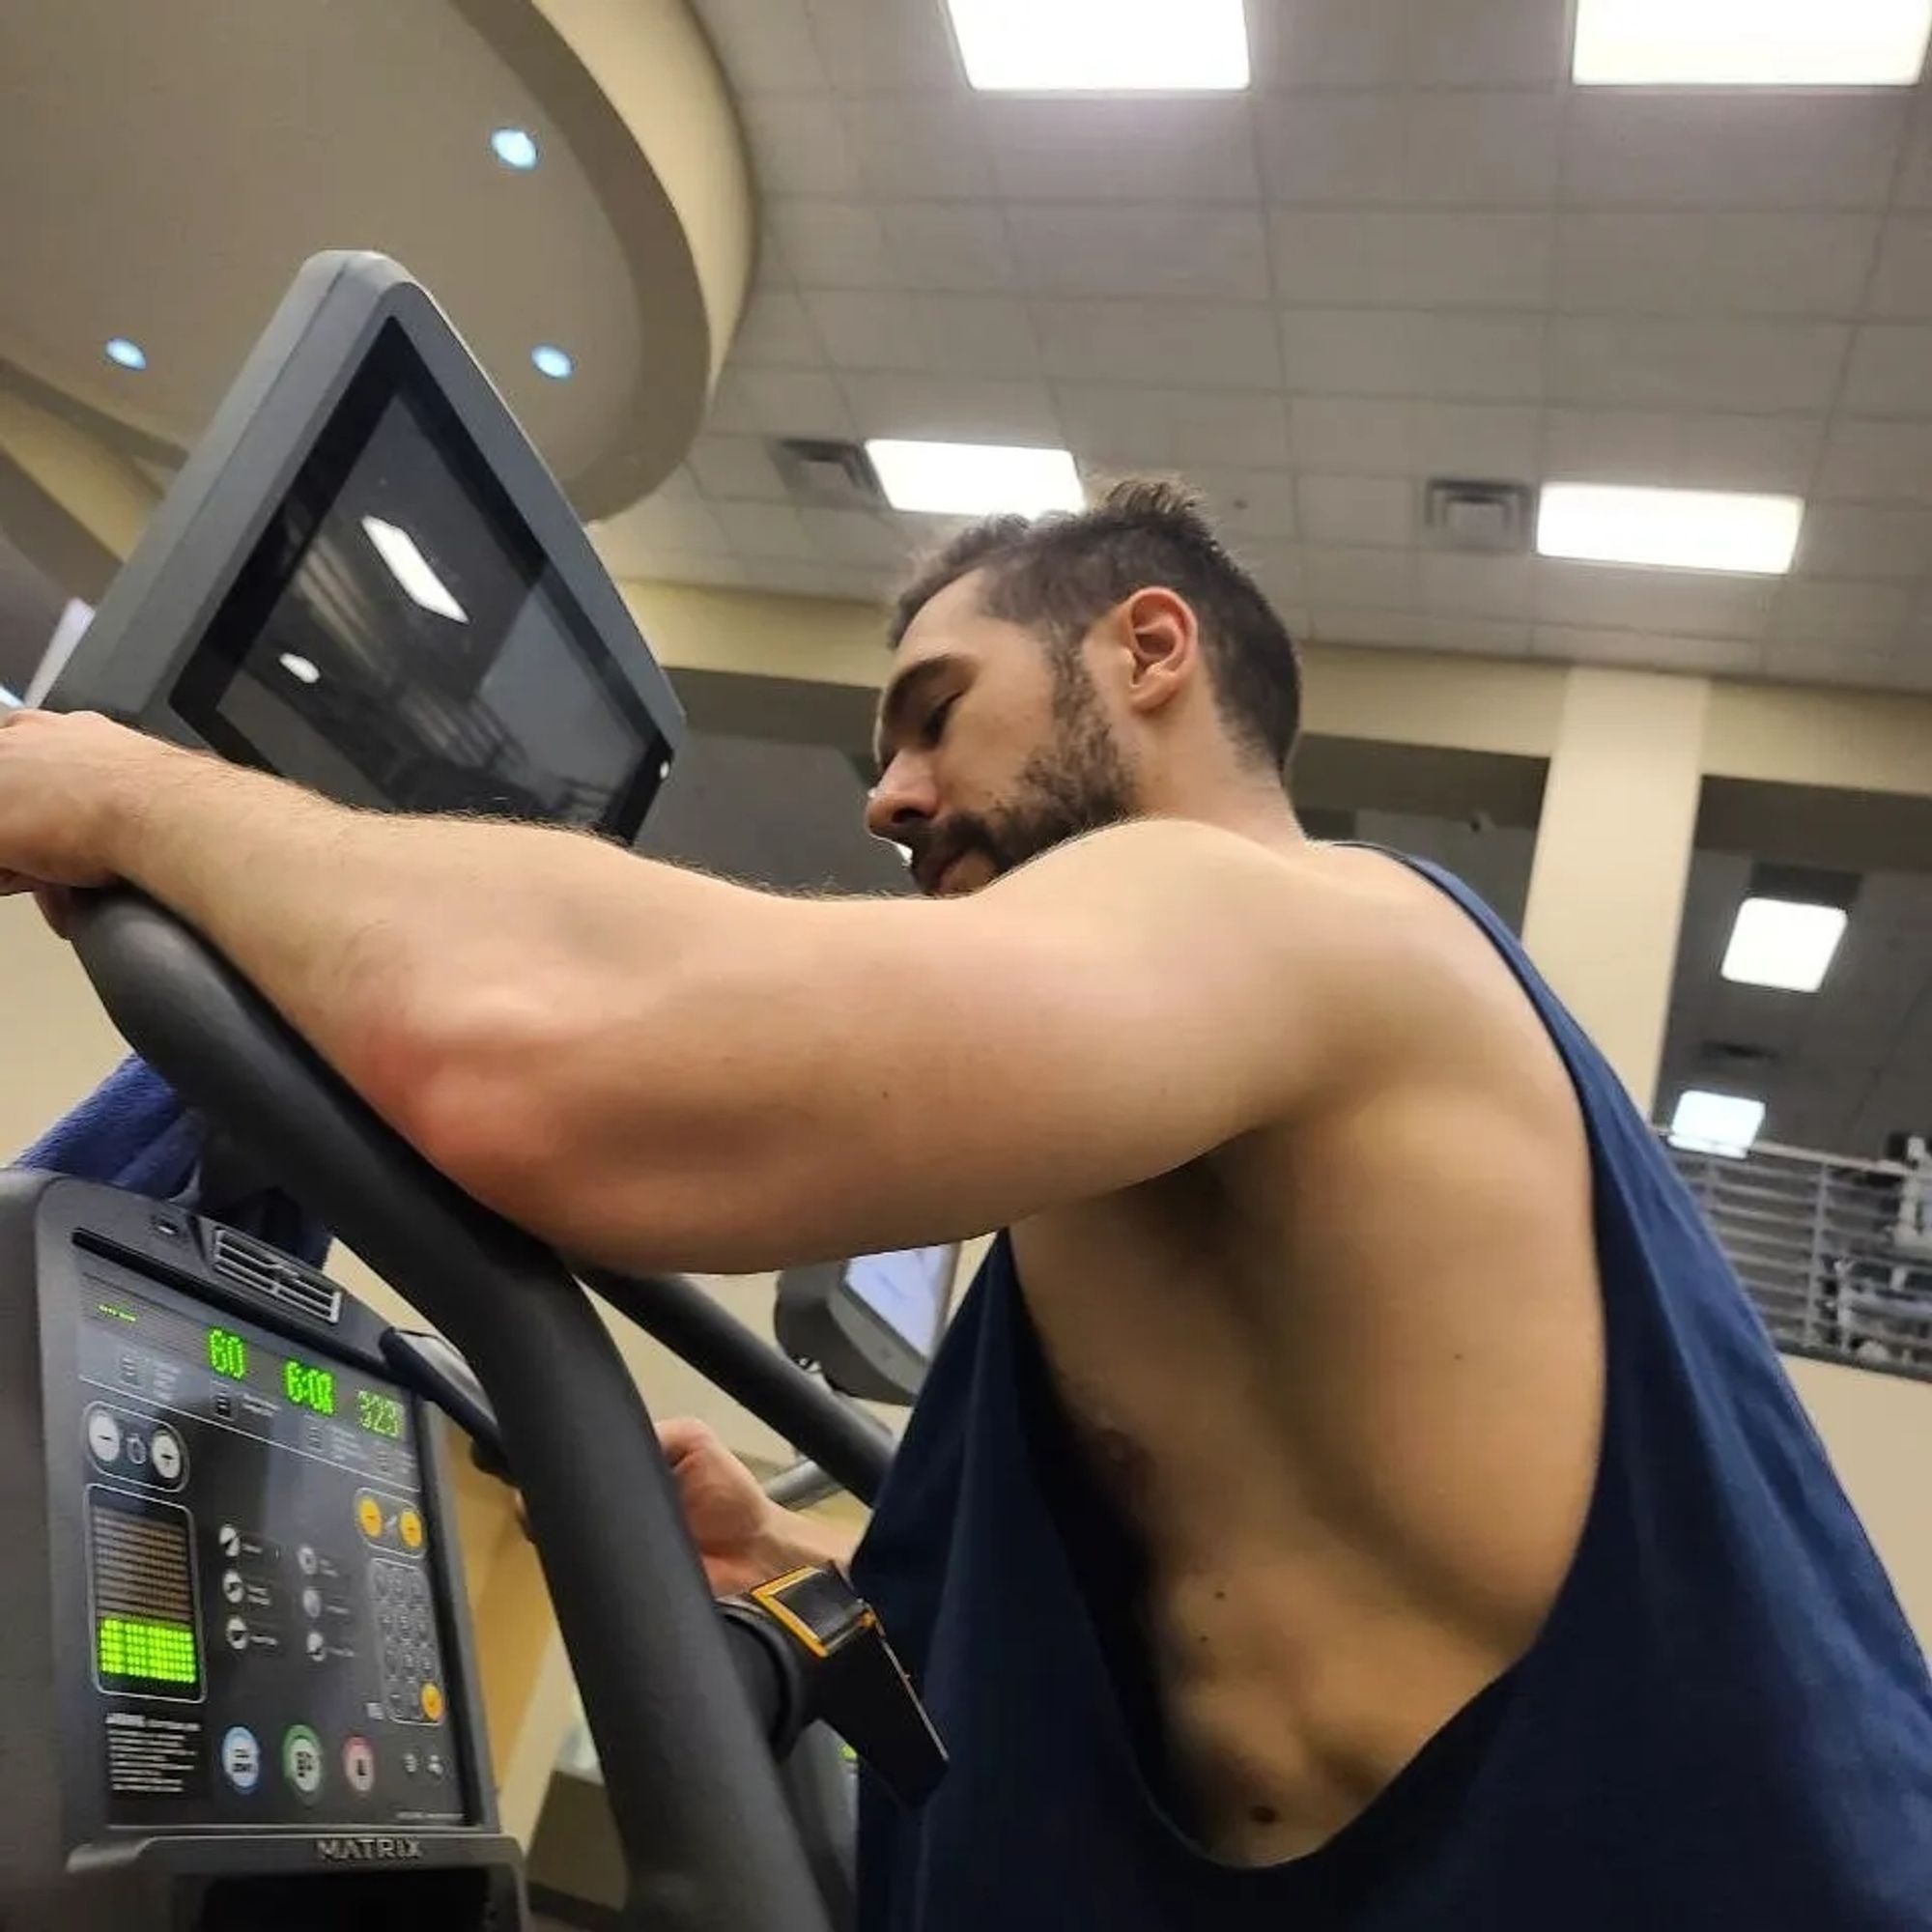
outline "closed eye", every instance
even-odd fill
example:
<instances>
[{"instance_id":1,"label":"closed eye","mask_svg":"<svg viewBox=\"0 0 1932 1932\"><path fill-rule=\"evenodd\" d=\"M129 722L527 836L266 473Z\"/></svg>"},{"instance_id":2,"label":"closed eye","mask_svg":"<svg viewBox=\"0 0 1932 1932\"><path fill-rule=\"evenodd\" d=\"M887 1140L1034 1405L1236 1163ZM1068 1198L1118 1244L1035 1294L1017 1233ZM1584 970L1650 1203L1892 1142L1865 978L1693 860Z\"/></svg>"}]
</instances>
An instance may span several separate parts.
<instances>
[{"instance_id":1,"label":"closed eye","mask_svg":"<svg viewBox=\"0 0 1932 1932\"><path fill-rule=\"evenodd\" d=\"M921 740L928 748L936 747L942 738L947 721L958 700L956 694L945 700L928 713L921 727Z\"/></svg>"}]
</instances>

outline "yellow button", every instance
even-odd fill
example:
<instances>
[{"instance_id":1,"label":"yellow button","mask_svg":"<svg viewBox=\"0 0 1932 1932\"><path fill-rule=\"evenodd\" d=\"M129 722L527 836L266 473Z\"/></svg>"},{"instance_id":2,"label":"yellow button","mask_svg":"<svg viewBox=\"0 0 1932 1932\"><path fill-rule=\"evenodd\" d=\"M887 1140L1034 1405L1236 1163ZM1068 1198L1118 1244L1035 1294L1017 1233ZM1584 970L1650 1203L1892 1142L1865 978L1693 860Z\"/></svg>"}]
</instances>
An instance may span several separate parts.
<instances>
[{"instance_id":1,"label":"yellow button","mask_svg":"<svg viewBox=\"0 0 1932 1932\"><path fill-rule=\"evenodd\" d=\"M402 1543L412 1551L421 1549L425 1537L424 1526L418 1512L406 1507L398 1516L397 1524Z\"/></svg>"},{"instance_id":2,"label":"yellow button","mask_svg":"<svg viewBox=\"0 0 1932 1932\"><path fill-rule=\"evenodd\" d=\"M424 1682L421 1690L421 1706L424 1718L431 1722L439 1722L443 1715L444 1705L443 1694L434 1682Z\"/></svg>"},{"instance_id":3,"label":"yellow button","mask_svg":"<svg viewBox=\"0 0 1932 1932\"><path fill-rule=\"evenodd\" d=\"M374 1497L365 1493L358 1497L356 1507L358 1524L364 1536L371 1541L379 1540L383 1535L384 1523L381 1505Z\"/></svg>"}]
</instances>

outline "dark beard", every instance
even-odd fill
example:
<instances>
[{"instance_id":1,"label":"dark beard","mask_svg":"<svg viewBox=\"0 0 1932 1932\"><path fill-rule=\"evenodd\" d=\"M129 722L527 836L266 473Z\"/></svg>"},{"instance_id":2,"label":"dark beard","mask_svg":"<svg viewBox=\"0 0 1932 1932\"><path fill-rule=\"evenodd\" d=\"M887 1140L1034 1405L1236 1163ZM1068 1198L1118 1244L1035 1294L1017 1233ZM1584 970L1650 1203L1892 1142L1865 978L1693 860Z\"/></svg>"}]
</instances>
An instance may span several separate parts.
<instances>
[{"instance_id":1,"label":"dark beard","mask_svg":"<svg viewBox=\"0 0 1932 1932\"><path fill-rule=\"evenodd\" d=\"M1029 759L1017 778L1011 801L982 814L963 812L947 817L935 830L925 850L933 878L961 857L978 851L1002 874L1068 840L1136 816L1131 777L1077 651L1054 651L1053 743Z\"/></svg>"}]
</instances>

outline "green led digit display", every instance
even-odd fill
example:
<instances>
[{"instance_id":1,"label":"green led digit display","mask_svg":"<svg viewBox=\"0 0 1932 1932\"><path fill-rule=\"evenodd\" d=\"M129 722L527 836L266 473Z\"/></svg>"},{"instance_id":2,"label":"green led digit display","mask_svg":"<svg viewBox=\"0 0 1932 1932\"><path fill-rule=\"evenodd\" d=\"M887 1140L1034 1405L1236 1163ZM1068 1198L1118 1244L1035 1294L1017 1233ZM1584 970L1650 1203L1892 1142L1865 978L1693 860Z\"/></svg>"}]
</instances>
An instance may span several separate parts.
<instances>
[{"instance_id":1,"label":"green led digit display","mask_svg":"<svg viewBox=\"0 0 1932 1932\"><path fill-rule=\"evenodd\" d=\"M291 1359L284 1364L283 1383L286 1396L292 1405L309 1409L322 1416L333 1416L335 1412L335 1378L332 1372Z\"/></svg>"},{"instance_id":2,"label":"green led digit display","mask_svg":"<svg viewBox=\"0 0 1932 1932\"><path fill-rule=\"evenodd\" d=\"M100 1676L177 1685L193 1685L199 1681L200 1673L194 1632L188 1627L172 1623L122 1617L104 1617L99 1624L98 1659Z\"/></svg>"},{"instance_id":3,"label":"green led digit display","mask_svg":"<svg viewBox=\"0 0 1932 1932\"><path fill-rule=\"evenodd\" d=\"M209 1329L207 1339L207 1357L210 1368L217 1375L236 1381L245 1380L247 1374L247 1350L242 1338L230 1331L216 1327Z\"/></svg>"},{"instance_id":4,"label":"green led digit display","mask_svg":"<svg viewBox=\"0 0 1932 1932\"><path fill-rule=\"evenodd\" d=\"M356 1395L358 1423L365 1431L393 1439L400 1439L404 1432L404 1411L402 1403L396 1398L377 1391L359 1389Z\"/></svg>"}]
</instances>

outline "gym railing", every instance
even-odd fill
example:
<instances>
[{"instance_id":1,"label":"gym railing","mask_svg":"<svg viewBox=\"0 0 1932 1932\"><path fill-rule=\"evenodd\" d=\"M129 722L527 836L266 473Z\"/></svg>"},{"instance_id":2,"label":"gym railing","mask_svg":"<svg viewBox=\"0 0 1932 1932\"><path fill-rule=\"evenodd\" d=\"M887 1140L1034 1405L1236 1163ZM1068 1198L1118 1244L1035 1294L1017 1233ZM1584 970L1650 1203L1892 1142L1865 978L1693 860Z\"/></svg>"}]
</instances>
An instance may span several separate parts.
<instances>
[{"instance_id":1,"label":"gym railing","mask_svg":"<svg viewBox=\"0 0 1932 1932\"><path fill-rule=\"evenodd\" d=\"M1762 1143L1738 1156L1672 1147L1671 1158L1704 1212L1780 1350L1932 1380L1932 1240L1922 1231L1932 1224L1932 1175L1886 1161L1862 1161Z\"/></svg>"}]
</instances>

